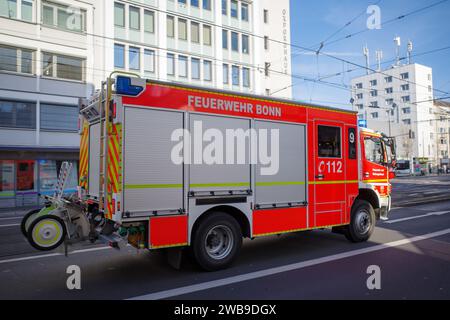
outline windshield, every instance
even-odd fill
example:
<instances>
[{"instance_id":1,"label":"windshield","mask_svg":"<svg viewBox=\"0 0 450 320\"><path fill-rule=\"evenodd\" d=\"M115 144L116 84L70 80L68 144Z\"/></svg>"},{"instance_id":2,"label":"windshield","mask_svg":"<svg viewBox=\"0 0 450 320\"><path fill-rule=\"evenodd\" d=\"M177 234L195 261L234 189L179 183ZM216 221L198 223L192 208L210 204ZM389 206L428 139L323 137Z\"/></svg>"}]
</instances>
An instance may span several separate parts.
<instances>
[{"instance_id":1,"label":"windshield","mask_svg":"<svg viewBox=\"0 0 450 320\"><path fill-rule=\"evenodd\" d=\"M376 137L366 137L364 140L365 153L365 157L368 161L382 165L384 165L386 161L385 160L385 149L381 139Z\"/></svg>"}]
</instances>

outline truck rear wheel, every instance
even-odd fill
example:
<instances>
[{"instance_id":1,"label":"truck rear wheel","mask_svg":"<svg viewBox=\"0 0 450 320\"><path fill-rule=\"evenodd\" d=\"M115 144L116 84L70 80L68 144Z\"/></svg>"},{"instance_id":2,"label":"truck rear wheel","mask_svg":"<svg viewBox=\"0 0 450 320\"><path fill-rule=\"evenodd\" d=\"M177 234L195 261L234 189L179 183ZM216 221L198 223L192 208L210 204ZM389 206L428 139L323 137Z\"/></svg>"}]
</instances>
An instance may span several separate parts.
<instances>
[{"instance_id":1,"label":"truck rear wheel","mask_svg":"<svg viewBox=\"0 0 450 320\"><path fill-rule=\"evenodd\" d=\"M353 207L351 215L351 222L344 231L344 234L347 239L352 242L363 242L368 240L372 234L374 230L376 222L375 212L371 204L364 200L357 200Z\"/></svg>"},{"instance_id":2,"label":"truck rear wheel","mask_svg":"<svg viewBox=\"0 0 450 320\"><path fill-rule=\"evenodd\" d=\"M213 212L204 219L200 221L193 236L193 242L192 247L194 258L201 268L207 271L214 271L226 268L232 264L236 258L240 250L242 243L242 232L240 226L236 220L228 214L221 212Z\"/></svg>"},{"instance_id":3,"label":"truck rear wheel","mask_svg":"<svg viewBox=\"0 0 450 320\"><path fill-rule=\"evenodd\" d=\"M60 246L64 241L67 233L65 225L62 219L56 216L52 215L46 215L36 218L31 224L28 230L28 240L31 245L35 248L42 251L47 251L52 250Z\"/></svg>"},{"instance_id":4,"label":"truck rear wheel","mask_svg":"<svg viewBox=\"0 0 450 320\"><path fill-rule=\"evenodd\" d=\"M23 218L22 217L20 228L21 226L21 231L24 236L27 237L27 227L28 227L30 223L29 222L36 214L40 212L40 209L37 209L29 211Z\"/></svg>"}]
</instances>

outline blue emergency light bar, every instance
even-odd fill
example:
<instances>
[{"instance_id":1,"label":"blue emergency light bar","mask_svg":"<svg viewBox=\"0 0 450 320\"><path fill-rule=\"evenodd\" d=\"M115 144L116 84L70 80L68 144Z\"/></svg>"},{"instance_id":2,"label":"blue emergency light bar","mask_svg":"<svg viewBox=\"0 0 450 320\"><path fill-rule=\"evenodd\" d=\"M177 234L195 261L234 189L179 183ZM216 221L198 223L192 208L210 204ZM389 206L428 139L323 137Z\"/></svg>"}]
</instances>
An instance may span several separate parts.
<instances>
[{"instance_id":1,"label":"blue emergency light bar","mask_svg":"<svg viewBox=\"0 0 450 320\"><path fill-rule=\"evenodd\" d=\"M145 86L141 85L132 84L132 79L140 80L142 80L138 78L134 78L123 76L117 76L116 81L116 93L121 95L136 96L140 94L140 93L144 91L144 87Z\"/></svg>"}]
</instances>

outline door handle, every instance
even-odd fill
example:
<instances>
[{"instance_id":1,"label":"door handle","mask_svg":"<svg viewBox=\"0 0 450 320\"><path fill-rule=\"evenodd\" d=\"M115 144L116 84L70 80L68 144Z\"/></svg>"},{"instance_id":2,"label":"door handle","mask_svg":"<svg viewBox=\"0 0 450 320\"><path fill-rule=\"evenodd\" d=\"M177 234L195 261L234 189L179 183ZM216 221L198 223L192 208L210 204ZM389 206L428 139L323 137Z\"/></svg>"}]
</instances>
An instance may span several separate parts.
<instances>
[{"instance_id":1,"label":"door handle","mask_svg":"<svg viewBox=\"0 0 450 320\"><path fill-rule=\"evenodd\" d=\"M322 174L317 175L315 176L317 180L318 179L324 179L325 176Z\"/></svg>"}]
</instances>

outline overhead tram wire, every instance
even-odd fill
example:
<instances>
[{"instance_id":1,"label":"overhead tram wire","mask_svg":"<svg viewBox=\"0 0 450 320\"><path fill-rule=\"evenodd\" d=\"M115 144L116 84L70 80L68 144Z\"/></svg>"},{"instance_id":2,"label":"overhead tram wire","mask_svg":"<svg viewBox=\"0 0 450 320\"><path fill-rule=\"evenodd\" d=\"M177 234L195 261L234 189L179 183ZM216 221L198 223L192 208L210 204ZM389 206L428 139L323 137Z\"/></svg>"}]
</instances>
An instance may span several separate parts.
<instances>
[{"instance_id":1,"label":"overhead tram wire","mask_svg":"<svg viewBox=\"0 0 450 320\"><path fill-rule=\"evenodd\" d=\"M278 40L268 38L269 41L284 45L287 45L294 48L297 48L312 52L316 52L316 50L307 48ZM445 2L450 0L442 0L438 2L416 10L410 13L400 16L404 18L409 15L414 14L438 5ZM139 3L142 7L147 8L151 10L171 15L178 13L159 9L143 3ZM328 57L352 64L362 67L362 66L353 63L347 60L340 58L321 52L319 53ZM111 37L107 37L85 32L84 34L111 40L116 41L121 40ZM265 39L264 36L261 36L249 33L248 35L254 38L259 38L263 40ZM223 28L223 25L219 25L208 21L207 24L216 27ZM134 2L127 0L122 0L122 2L130 4L135 4ZM254 66L259 70L264 67ZM37 25L42 25L42 23L34 23ZM168 51L168 49L164 49L160 48L160 50L164 50ZM436 89L432 89L436 91L440 91L441 90ZM441 91L446 94L448 92ZM274 69L270 71L275 72ZM219 59L214 59L217 61Z\"/></svg>"}]
</instances>

